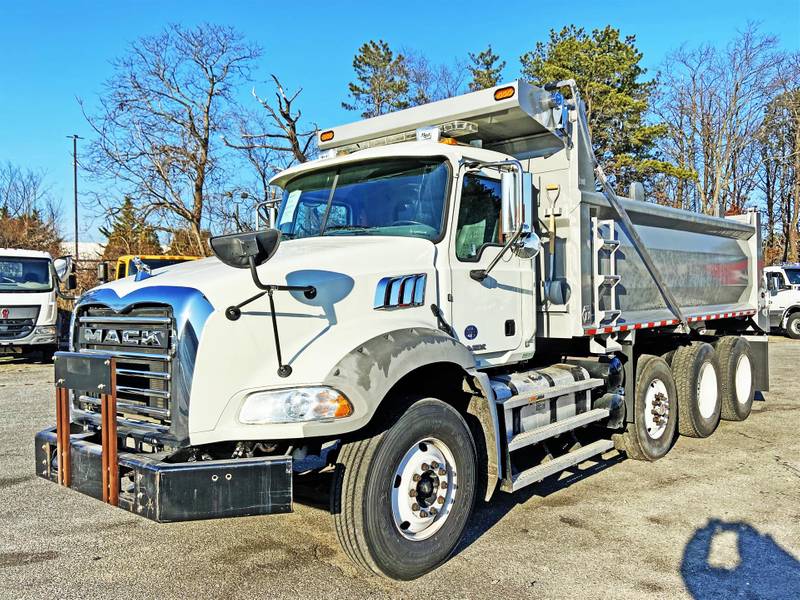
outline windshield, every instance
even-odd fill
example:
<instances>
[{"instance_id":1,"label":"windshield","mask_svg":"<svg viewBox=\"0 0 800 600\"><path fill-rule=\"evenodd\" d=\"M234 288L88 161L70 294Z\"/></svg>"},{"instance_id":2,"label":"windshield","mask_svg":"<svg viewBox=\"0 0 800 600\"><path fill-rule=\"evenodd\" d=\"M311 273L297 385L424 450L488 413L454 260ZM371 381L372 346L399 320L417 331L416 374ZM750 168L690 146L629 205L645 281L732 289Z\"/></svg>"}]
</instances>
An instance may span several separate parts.
<instances>
[{"instance_id":1,"label":"windshield","mask_svg":"<svg viewBox=\"0 0 800 600\"><path fill-rule=\"evenodd\" d=\"M800 285L800 269L785 269L785 274L788 279L790 284L795 285Z\"/></svg>"},{"instance_id":2,"label":"windshield","mask_svg":"<svg viewBox=\"0 0 800 600\"><path fill-rule=\"evenodd\" d=\"M291 238L338 235L384 235L418 237L435 240L441 236L449 170L444 159L416 158L404 158L346 164L333 169L318 170L300 175L289 182L285 189L277 222L282 235Z\"/></svg>"},{"instance_id":3,"label":"windshield","mask_svg":"<svg viewBox=\"0 0 800 600\"><path fill-rule=\"evenodd\" d=\"M32 258L0 257L0 292L31 292L50 291L52 287L52 281L50 271L50 260L42 258Z\"/></svg>"}]
</instances>

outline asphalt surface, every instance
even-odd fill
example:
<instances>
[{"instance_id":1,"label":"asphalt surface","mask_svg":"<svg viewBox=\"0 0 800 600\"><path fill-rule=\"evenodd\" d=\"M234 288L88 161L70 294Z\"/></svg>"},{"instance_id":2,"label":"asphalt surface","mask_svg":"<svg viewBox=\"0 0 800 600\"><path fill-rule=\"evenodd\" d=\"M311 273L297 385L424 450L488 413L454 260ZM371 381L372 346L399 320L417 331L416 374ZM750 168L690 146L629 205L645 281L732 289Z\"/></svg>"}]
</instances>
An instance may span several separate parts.
<instances>
[{"instance_id":1,"label":"asphalt surface","mask_svg":"<svg viewBox=\"0 0 800 600\"><path fill-rule=\"evenodd\" d=\"M330 516L323 508L297 502L294 514L160 525L34 477L33 435L54 422L52 366L0 360L0 597L7 598L396 598L800 598L800 395L798 391L800 343L776 337L770 341L772 387L745 423L723 422L710 439L680 438L668 456L654 464L622 459L613 451L598 463L585 463L583 470L549 480L512 496L499 492L491 504L478 507L461 549L442 568L413 582L397 583L358 572L338 547Z\"/></svg>"}]
</instances>

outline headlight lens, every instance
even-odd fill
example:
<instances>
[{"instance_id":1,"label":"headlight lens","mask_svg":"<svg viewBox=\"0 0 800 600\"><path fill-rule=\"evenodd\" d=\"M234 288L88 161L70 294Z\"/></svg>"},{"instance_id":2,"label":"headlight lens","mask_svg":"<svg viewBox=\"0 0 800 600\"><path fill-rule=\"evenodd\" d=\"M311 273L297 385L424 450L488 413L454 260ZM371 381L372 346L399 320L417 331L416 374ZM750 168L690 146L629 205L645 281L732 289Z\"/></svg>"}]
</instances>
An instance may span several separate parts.
<instances>
[{"instance_id":1,"label":"headlight lens","mask_svg":"<svg viewBox=\"0 0 800 600\"><path fill-rule=\"evenodd\" d=\"M45 326L39 326L35 328L35 334L40 335L56 335L56 329L55 325L47 325Z\"/></svg>"},{"instance_id":2,"label":"headlight lens","mask_svg":"<svg viewBox=\"0 0 800 600\"><path fill-rule=\"evenodd\" d=\"M239 414L239 421L244 424L269 424L301 422L333 419L346 417L352 414L352 406L348 399L339 391L329 387L305 387L283 390L257 392L247 396Z\"/></svg>"}]
</instances>

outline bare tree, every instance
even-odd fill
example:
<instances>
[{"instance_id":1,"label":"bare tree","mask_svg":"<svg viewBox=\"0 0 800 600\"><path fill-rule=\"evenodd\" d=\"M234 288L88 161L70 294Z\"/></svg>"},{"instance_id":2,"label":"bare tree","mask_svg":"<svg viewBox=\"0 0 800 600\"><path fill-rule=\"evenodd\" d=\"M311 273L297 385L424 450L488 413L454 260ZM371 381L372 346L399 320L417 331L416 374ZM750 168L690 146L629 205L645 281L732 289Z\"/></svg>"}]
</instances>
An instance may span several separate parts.
<instances>
[{"instance_id":1,"label":"bare tree","mask_svg":"<svg viewBox=\"0 0 800 600\"><path fill-rule=\"evenodd\" d=\"M467 71L466 63L461 60L456 60L450 65L443 63L433 63L423 54L413 48L403 48L400 53L405 57L406 67L408 74L410 105L419 105L455 96L464 92L466 87Z\"/></svg>"},{"instance_id":2,"label":"bare tree","mask_svg":"<svg viewBox=\"0 0 800 600\"><path fill-rule=\"evenodd\" d=\"M49 188L45 183L44 172L21 168L10 162L0 163L0 209L6 217L17 217L39 211L53 217L58 212L51 198Z\"/></svg>"},{"instance_id":3,"label":"bare tree","mask_svg":"<svg viewBox=\"0 0 800 600\"><path fill-rule=\"evenodd\" d=\"M692 174L673 187L678 203L708 214L720 214L730 208L741 209L754 189L759 162L754 143L762 123L764 111L774 94L774 84L780 59L776 38L759 33L757 27L750 25L723 50L708 46L692 49L682 48L669 57L661 72L661 91L655 110L658 117L667 127L667 134L660 150L677 165Z\"/></svg>"},{"instance_id":4,"label":"bare tree","mask_svg":"<svg viewBox=\"0 0 800 600\"><path fill-rule=\"evenodd\" d=\"M171 24L159 35L141 38L132 44L127 54L114 63L115 73L105 84L97 114L85 116L97 135L92 142L87 165L92 174L132 198L137 211L160 231L174 235L188 230L192 253L207 254L204 230L208 229L209 204L223 199L222 186L226 163L225 145L215 144L213 139L229 130L233 121L234 94L238 85L248 79L251 63L260 53L258 48L245 42L239 33L228 27L206 24L190 29ZM110 208L101 193L97 195L101 207Z\"/></svg>"}]
</instances>

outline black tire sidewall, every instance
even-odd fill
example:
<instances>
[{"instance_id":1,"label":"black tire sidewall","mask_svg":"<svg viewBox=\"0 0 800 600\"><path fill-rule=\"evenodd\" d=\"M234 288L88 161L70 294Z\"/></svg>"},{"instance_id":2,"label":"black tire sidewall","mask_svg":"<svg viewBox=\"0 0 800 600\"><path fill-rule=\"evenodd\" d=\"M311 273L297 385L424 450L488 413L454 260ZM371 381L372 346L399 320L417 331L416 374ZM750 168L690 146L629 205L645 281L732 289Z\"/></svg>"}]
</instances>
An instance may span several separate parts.
<instances>
[{"instance_id":1,"label":"black tire sidewall","mask_svg":"<svg viewBox=\"0 0 800 600\"><path fill-rule=\"evenodd\" d=\"M364 493L364 532L372 559L380 570L389 577L404 580L413 579L435 568L450 556L464 532L475 502L477 470L477 456L475 444L469 428L463 418L453 407L435 399L425 399L417 402L384 434L369 466ZM448 518L441 528L429 538L421 541L411 541L401 535L394 522L391 505L391 491L398 464L409 448L419 441L432 436L442 441L453 454L458 474L458 493Z\"/></svg>"},{"instance_id":2,"label":"black tire sidewall","mask_svg":"<svg viewBox=\"0 0 800 600\"><path fill-rule=\"evenodd\" d=\"M720 375L723 385L723 396L721 400L727 407L728 412L732 411L735 415L737 421L745 420L751 413L755 392L755 377L751 377L751 384L748 399L744 404L738 401L736 386L736 376L741 356L746 356L750 363L752 374L754 367L752 351L748 342L740 338L734 338L729 348L717 353L720 365Z\"/></svg>"},{"instance_id":3,"label":"black tire sidewall","mask_svg":"<svg viewBox=\"0 0 800 600\"><path fill-rule=\"evenodd\" d=\"M651 355L644 358L640 358L637 367L637 372L635 396L635 423L637 438L642 451L649 460L655 460L664 456L670 449L674 441L677 424L677 393L671 369L663 359ZM646 430L645 421L646 402L645 398L649 385L655 379L660 379L665 385L670 402L667 427L663 434L657 439L653 439Z\"/></svg>"},{"instance_id":4,"label":"black tire sidewall","mask_svg":"<svg viewBox=\"0 0 800 600\"><path fill-rule=\"evenodd\" d=\"M714 349L710 344L702 343L692 347L694 355L689 368L689 372L681 375L690 377L690 383L687 387L690 398L679 398L679 402L688 402L687 407L690 413L695 431L702 438L710 436L719 424L721 411L722 392L720 366ZM699 390L701 369L708 362L714 370L717 380L717 396L715 408L710 417L704 417L700 411L700 403Z\"/></svg>"}]
</instances>

